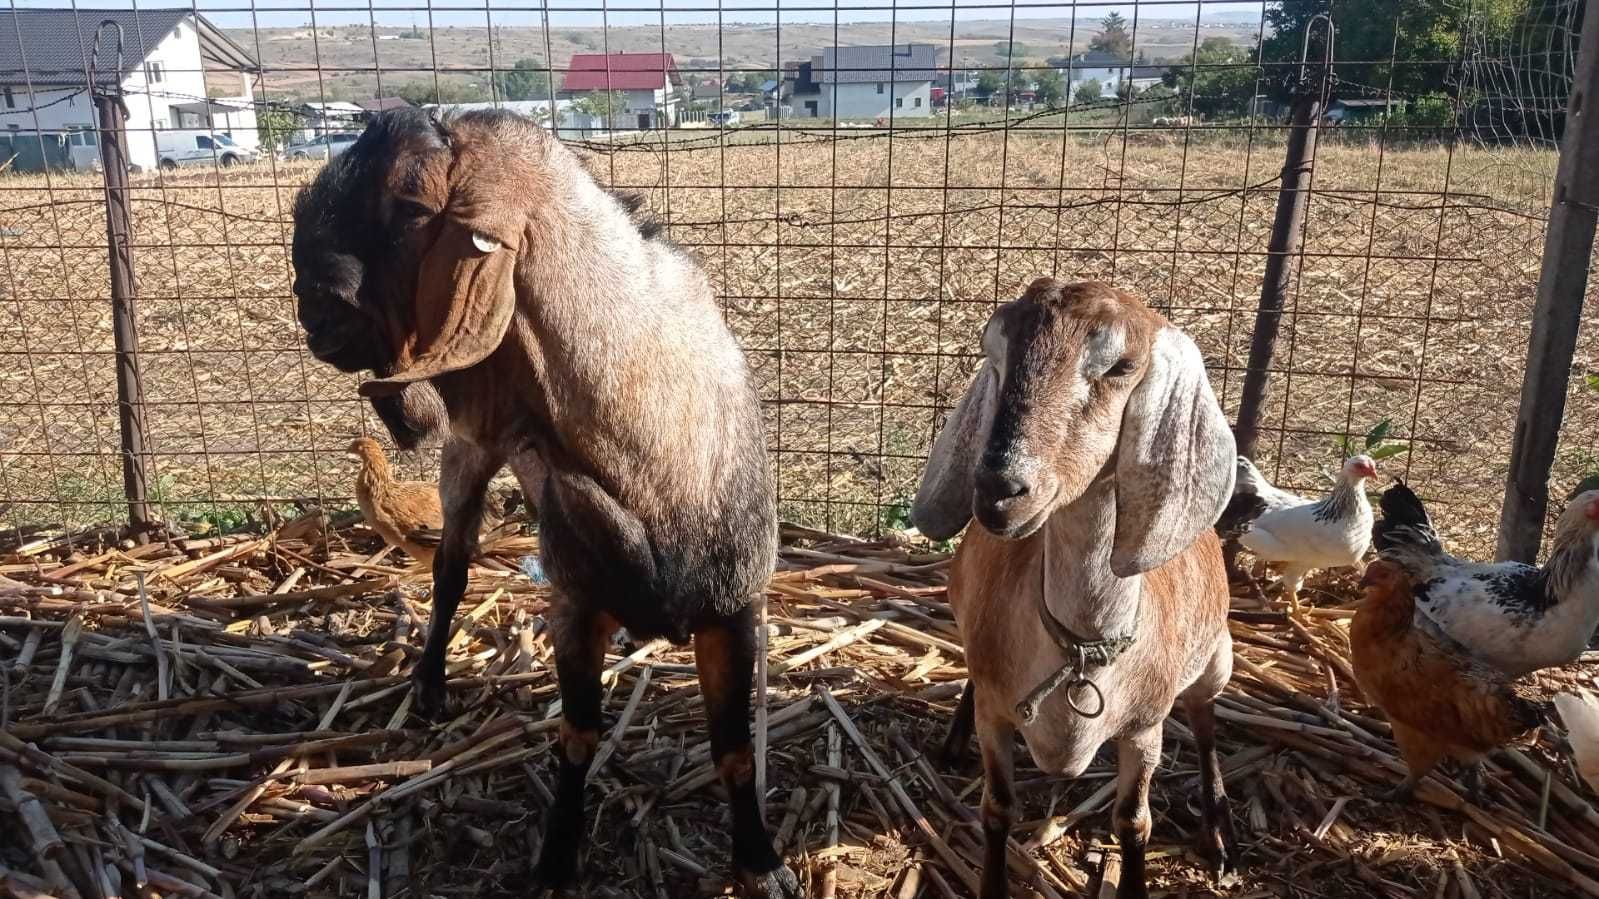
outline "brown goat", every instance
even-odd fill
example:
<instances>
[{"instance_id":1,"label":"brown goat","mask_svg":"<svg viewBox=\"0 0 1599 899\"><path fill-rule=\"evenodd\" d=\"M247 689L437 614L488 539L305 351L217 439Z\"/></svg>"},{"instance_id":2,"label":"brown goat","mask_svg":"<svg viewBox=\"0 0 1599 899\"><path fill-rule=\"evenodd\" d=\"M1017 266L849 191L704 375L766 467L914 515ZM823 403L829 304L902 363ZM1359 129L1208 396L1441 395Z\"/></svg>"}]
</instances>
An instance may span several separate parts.
<instances>
[{"instance_id":1,"label":"brown goat","mask_svg":"<svg viewBox=\"0 0 1599 899\"><path fill-rule=\"evenodd\" d=\"M1202 850L1224 871L1233 861L1232 833L1215 745L1213 701L1230 677L1232 656L1226 621L1229 594L1217 539L1210 527L1231 496L1235 446L1193 342L1136 298L1098 283L1065 284L1044 277L993 315L982 338L986 360L935 443L913 510L916 525L929 537L943 540L959 532L974 515L981 526L967 531L952 565L949 593L965 646L970 678L946 746L957 746L975 723L986 771L982 813L986 844L981 899L1007 897L1006 841L1014 818L1013 737L1019 729L1040 769L1073 777L1083 772L1106 740L1117 740L1121 759L1113 824L1123 853L1120 899L1146 896L1144 857L1151 826L1147 788L1160 759L1163 721L1179 698L1185 706L1200 752Z\"/></svg>"},{"instance_id":2,"label":"brown goat","mask_svg":"<svg viewBox=\"0 0 1599 899\"><path fill-rule=\"evenodd\" d=\"M507 463L538 508L543 561L555 591L550 617L563 713L559 781L535 875L540 885L561 886L575 874L583 833L584 783L600 734L603 654L614 631L694 643L714 757L732 806L732 859L747 892L763 899L796 897L798 882L774 851L757 809L748 715L755 647L752 608L776 562L776 515L758 403L744 358L718 311L709 283L693 261L596 184L569 150L534 122L505 112L469 113L445 122L413 109L377 116L354 146L328 165L296 201L294 251L300 317L313 355L347 371L369 369L381 376L362 384L398 440L448 423L440 478L446 525L434 562L434 608L428 642L414 675L417 709L434 716L445 706L445 652L452 616L464 592L487 483Z\"/></svg>"}]
</instances>

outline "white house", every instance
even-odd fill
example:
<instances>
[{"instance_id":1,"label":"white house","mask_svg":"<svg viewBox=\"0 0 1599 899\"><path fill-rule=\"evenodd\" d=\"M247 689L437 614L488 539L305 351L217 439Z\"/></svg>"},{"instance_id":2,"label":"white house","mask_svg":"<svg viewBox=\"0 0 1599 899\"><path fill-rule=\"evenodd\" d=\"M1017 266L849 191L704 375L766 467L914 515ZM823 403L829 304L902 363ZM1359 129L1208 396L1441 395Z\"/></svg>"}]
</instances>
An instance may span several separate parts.
<instances>
[{"instance_id":1,"label":"white house","mask_svg":"<svg viewBox=\"0 0 1599 899\"><path fill-rule=\"evenodd\" d=\"M0 132L0 150L19 171L78 164L97 157L96 118L89 90L90 57L97 31L102 31L96 76L101 84L119 83L128 112L129 162L147 171L156 167L156 132L171 129L209 129L251 149L259 144L252 87L258 67L252 57L190 7L162 9L15 9L6 17L16 25L0 28ZM221 96L210 96L206 74L231 82ZM107 20L122 28L121 71L117 70L116 28L99 26Z\"/></svg>"},{"instance_id":2,"label":"white house","mask_svg":"<svg viewBox=\"0 0 1599 899\"><path fill-rule=\"evenodd\" d=\"M620 94L621 106L595 118L598 122L595 127L619 130L648 129L673 127L678 121L678 110L683 94L681 77L671 53L615 53L611 54L573 54L560 88L558 98L580 102L595 94Z\"/></svg>"},{"instance_id":3,"label":"white house","mask_svg":"<svg viewBox=\"0 0 1599 899\"><path fill-rule=\"evenodd\" d=\"M832 47L811 58L806 87L814 91L814 96L804 96L810 92L794 86L796 116L841 119L881 119L929 117L932 113L931 88L936 77L936 47L928 43L885 46Z\"/></svg>"},{"instance_id":4,"label":"white house","mask_svg":"<svg viewBox=\"0 0 1599 899\"><path fill-rule=\"evenodd\" d=\"M1069 65L1056 69L1069 84L1073 92L1079 86L1091 80L1099 83L1105 95L1113 95L1121 89L1125 82L1140 91L1162 83L1164 74L1172 67L1168 65L1134 64L1124 57L1103 51L1092 50L1069 57Z\"/></svg>"}]
</instances>

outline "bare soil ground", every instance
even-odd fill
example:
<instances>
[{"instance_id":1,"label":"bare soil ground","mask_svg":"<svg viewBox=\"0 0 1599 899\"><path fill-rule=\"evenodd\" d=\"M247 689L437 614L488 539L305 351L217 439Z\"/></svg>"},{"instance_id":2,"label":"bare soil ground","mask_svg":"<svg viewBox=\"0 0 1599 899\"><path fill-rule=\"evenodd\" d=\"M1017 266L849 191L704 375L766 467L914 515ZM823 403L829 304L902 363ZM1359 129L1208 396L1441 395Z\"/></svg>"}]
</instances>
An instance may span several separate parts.
<instances>
[{"instance_id":1,"label":"bare soil ground","mask_svg":"<svg viewBox=\"0 0 1599 899\"><path fill-rule=\"evenodd\" d=\"M720 134L584 150L602 181L646 193L651 206L706 266L759 376L785 517L842 532L866 532L897 520L943 409L963 390L981 327L992 307L1041 274L1109 280L1140 292L1198 340L1229 414L1235 412L1283 159L1280 133L1231 129L1155 132L1061 131L1058 118L1005 134L913 130L882 138L869 132ZM1518 398L1554 156L1543 150L1413 147L1326 138L1318 160L1302 267L1294 282L1271 387L1264 470L1286 486L1320 492L1342 434L1362 434L1386 418L1413 450L1386 463L1435 503L1449 537L1468 552L1491 546ZM266 163L249 168L137 178L134 231L152 479L171 514L231 521L256 501L347 497L352 470L341 454L351 436L378 428L356 397L355 380L309 359L296 326L287 254L289 202L314 167ZM0 521L13 525L117 519L120 477L102 193L93 177L52 175L0 179L0 410ZM1583 376L1599 369L1591 329L1583 329L1552 491L1561 496L1593 467L1599 397ZM434 464L424 453L405 462L415 475Z\"/></svg>"}]
</instances>

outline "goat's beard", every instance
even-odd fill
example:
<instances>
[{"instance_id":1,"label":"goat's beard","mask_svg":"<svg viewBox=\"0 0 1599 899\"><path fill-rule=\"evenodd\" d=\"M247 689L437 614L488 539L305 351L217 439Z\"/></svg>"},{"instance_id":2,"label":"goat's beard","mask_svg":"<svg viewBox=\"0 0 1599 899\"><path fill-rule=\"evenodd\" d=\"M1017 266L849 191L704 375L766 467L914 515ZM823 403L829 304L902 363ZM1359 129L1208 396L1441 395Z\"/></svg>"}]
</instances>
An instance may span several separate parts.
<instances>
[{"instance_id":1,"label":"goat's beard","mask_svg":"<svg viewBox=\"0 0 1599 899\"><path fill-rule=\"evenodd\" d=\"M409 384L399 393L372 398L368 401L398 446L406 450L415 449L448 428L448 415L442 399L434 388L427 382Z\"/></svg>"}]
</instances>

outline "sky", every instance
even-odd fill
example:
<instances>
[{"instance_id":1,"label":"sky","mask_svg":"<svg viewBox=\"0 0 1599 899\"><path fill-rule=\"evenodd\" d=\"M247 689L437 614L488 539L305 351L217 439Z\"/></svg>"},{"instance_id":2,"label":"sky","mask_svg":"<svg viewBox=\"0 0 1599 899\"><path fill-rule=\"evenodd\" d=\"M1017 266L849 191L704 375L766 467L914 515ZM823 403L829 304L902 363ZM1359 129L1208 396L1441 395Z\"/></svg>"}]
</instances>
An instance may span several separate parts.
<instances>
[{"instance_id":1,"label":"sky","mask_svg":"<svg viewBox=\"0 0 1599 899\"><path fill-rule=\"evenodd\" d=\"M1227 19L1259 22L1262 3L1233 0L1143 0L1133 3L1104 0L1070 3L1041 0L722 0L547 0L549 9L563 27L640 24L690 25L695 24L756 24L824 22L838 22L949 21L953 9L957 20L1003 19L1070 19L1075 15L1080 22L1097 21L1115 10L1130 21L1154 19L1186 21ZM114 8L192 6L222 28L296 27L308 24L313 14L320 25L375 24L386 27L407 27L414 21L424 27L431 17L434 27L482 27L489 19L502 28L536 24L542 18L545 0L189 0L77 0L79 10ZM60 8L73 6L72 0L8 0L4 8Z\"/></svg>"}]
</instances>

